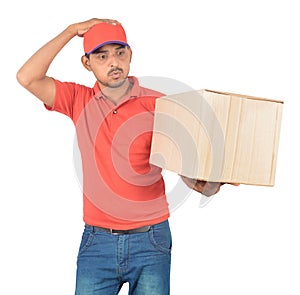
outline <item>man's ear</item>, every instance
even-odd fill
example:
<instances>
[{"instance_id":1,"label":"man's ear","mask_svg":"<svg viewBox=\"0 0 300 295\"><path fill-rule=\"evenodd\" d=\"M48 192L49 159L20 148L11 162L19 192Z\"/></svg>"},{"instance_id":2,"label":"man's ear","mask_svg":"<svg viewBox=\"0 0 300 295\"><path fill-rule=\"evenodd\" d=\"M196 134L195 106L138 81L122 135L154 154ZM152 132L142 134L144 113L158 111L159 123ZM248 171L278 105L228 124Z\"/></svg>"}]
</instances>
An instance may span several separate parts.
<instances>
[{"instance_id":1,"label":"man's ear","mask_svg":"<svg viewBox=\"0 0 300 295\"><path fill-rule=\"evenodd\" d=\"M132 59L132 50L133 49L129 48L130 52L130 63Z\"/></svg>"},{"instance_id":2,"label":"man's ear","mask_svg":"<svg viewBox=\"0 0 300 295\"><path fill-rule=\"evenodd\" d=\"M88 57L84 55L81 57L81 61L83 65L88 71L92 71L90 64L90 61Z\"/></svg>"}]
</instances>

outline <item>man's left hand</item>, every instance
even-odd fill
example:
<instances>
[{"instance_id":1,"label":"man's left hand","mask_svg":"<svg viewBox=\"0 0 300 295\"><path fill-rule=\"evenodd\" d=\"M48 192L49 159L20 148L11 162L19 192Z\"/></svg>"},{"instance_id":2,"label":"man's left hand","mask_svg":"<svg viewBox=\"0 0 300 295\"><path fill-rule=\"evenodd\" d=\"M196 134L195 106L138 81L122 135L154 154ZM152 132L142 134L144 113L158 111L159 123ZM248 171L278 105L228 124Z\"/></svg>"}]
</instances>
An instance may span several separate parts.
<instances>
[{"instance_id":1,"label":"man's left hand","mask_svg":"<svg viewBox=\"0 0 300 295\"><path fill-rule=\"evenodd\" d=\"M224 183L213 182L209 182L201 180L189 178L184 176L181 176L182 179L185 184L192 189L208 197L209 197L219 192L220 189L223 184Z\"/></svg>"}]
</instances>

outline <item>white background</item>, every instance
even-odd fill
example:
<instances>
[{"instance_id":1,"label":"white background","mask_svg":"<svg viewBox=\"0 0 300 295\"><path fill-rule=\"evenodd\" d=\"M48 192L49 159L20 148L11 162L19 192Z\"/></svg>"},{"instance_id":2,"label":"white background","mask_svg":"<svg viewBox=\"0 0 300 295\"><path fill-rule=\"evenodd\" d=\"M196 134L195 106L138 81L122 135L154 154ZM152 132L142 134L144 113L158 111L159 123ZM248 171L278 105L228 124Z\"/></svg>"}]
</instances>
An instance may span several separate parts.
<instances>
[{"instance_id":1,"label":"white background","mask_svg":"<svg viewBox=\"0 0 300 295\"><path fill-rule=\"evenodd\" d=\"M118 19L124 26L134 54L130 74L137 76L164 76L181 81L196 89L205 88L261 96L285 101L279 150L275 188L246 186L234 187L226 186L203 208L199 207L199 194L193 193L183 205L173 212L170 220L173 236L173 256L171 278L171 294L244 294L300 294L299 276L300 270L299 210L300 204L298 188L299 178L299 117L299 79L300 57L299 33L300 23L297 1L258 0L156 1L84 1L68 0L56 1L10 0L1 5L1 106L0 110L1 146L0 162L1 184L0 219L1 233L0 267L1 273L0 294L59 294L65 295L74 293L76 261L77 252L83 227L81 194L73 168L73 150L74 130L71 120L60 114L47 112L38 100L16 83L15 75L18 69L34 51L59 33L71 23L83 21L93 17ZM61 52L49 70L49 75L65 81L73 81L92 86L95 78L83 68L80 62L82 51L82 38L76 37ZM168 184L171 188L178 179L170 177Z\"/></svg>"}]
</instances>

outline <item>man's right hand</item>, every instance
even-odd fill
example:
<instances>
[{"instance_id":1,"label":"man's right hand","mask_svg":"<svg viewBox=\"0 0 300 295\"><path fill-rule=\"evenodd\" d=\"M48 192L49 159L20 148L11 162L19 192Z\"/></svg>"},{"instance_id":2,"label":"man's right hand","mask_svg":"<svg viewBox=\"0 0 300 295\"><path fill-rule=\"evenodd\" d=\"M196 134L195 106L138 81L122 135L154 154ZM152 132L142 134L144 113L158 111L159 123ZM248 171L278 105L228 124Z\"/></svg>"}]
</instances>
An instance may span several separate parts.
<instances>
[{"instance_id":1,"label":"man's right hand","mask_svg":"<svg viewBox=\"0 0 300 295\"><path fill-rule=\"evenodd\" d=\"M77 36L78 36L82 37L90 28L99 23L104 22L112 24L119 24L119 22L115 20L109 19L104 19L92 18L92 19L82 22L76 23L72 25L70 25L74 27Z\"/></svg>"}]
</instances>

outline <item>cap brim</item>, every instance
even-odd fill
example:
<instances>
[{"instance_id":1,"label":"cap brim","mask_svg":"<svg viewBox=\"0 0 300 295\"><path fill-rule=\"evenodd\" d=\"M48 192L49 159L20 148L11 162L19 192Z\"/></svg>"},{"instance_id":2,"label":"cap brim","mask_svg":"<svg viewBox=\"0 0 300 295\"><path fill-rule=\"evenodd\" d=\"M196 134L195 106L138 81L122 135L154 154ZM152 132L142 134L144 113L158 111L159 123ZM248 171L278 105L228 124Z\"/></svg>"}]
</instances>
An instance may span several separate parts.
<instances>
[{"instance_id":1,"label":"cap brim","mask_svg":"<svg viewBox=\"0 0 300 295\"><path fill-rule=\"evenodd\" d=\"M120 41L112 40L110 41L108 41L100 44L96 47L90 51L85 53L87 54L91 54L95 51L101 47L102 47L109 44L119 44L121 45L131 47L128 44L128 43Z\"/></svg>"}]
</instances>

